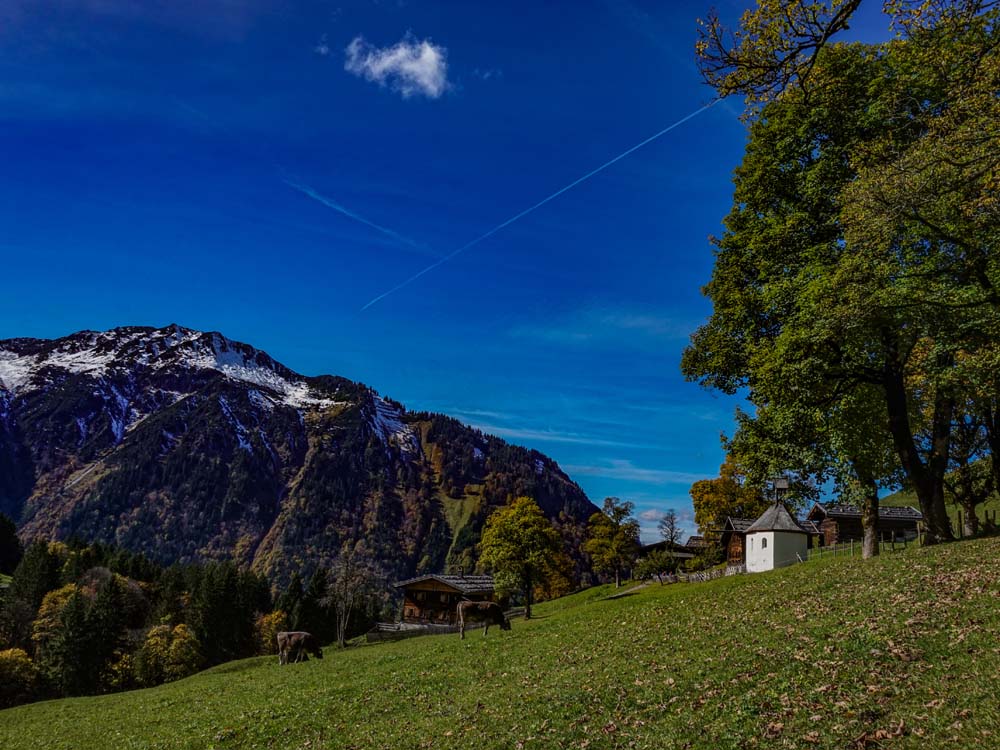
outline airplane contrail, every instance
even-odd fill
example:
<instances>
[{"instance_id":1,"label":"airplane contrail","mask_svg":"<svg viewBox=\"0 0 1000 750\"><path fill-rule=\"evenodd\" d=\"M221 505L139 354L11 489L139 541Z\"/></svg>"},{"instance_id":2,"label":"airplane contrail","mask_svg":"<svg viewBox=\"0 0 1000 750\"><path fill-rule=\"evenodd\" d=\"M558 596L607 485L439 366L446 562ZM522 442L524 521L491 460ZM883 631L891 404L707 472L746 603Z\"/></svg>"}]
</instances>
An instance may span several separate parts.
<instances>
[{"instance_id":1,"label":"airplane contrail","mask_svg":"<svg viewBox=\"0 0 1000 750\"><path fill-rule=\"evenodd\" d=\"M426 246L391 229L377 224L354 212L333 200L318 193L308 186L285 178L283 182L294 189L299 191L326 206L337 211L351 219L366 225L394 239L399 242L421 250L427 250Z\"/></svg>"},{"instance_id":2,"label":"airplane contrail","mask_svg":"<svg viewBox=\"0 0 1000 750\"><path fill-rule=\"evenodd\" d=\"M416 281L421 277L508 226L597 174L646 145L656 140L710 108L720 100L715 99L647 138L529 207L494 227L488 231L432 263L393 287L373 298L362 307L361 311L366 310L388 296Z\"/></svg>"}]
</instances>

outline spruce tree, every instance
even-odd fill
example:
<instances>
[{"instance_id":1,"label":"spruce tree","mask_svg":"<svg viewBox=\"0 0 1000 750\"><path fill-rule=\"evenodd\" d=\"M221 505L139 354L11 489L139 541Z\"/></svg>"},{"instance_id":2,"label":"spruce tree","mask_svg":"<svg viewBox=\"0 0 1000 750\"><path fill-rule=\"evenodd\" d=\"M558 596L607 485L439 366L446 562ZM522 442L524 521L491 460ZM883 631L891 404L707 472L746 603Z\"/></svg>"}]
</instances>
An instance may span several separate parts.
<instances>
[{"instance_id":1,"label":"spruce tree","mask_svg":"<svg viewBox=\"0 0 1000 750\"><path fill-rule=\"evenodd\" d=\"M289 617L290 627L296 629L297 625L295 619L294 614L304 594L302 580L298 570L292 576L288 586L284 593L279 598L277 604L277 609L285 612Z\"/></svg>"},{"instance_id":2,"label":"spruce tree","mask_svg":"<svg viewBox=\"0 0 1000 750\"><path fill-rule=\"evenodd\" d=\"M314 573L307 588L293 613L294 626L296 630L303 630L311 633L318 638L322 643L331 639L331 628L328 610L328 595L329 579L327 571L320 567Z\"/></svg>"},{"instance_id":3,"label":"spruce tree","mask_svg":"<svg viewBox=\"0 0 1000 750\"><path fill-rule=\"evenodd\" d=\"M92 641L91 650L91 659L96 672L100 673L110 663L119 647L123 644L125 634L126 616L124 604L125 594L123 586L117 577L113 575L102 585L87 615L88 633Z\"/></svg>"},{"instance_id":4,"label":"spruce tree","mask_svg":"<svg viewBox=\"0 0 1000 750\"><path fill-rule=\"evenodd\" d=\"M50 678L64 696L84 695L92 692L96 686L97 668L92 648L94 640L88 615L87 599L77 590L67 602L60 618L60 628L49 650L45 665Z\"/></svg>"},{"instance_id":5,"label":"spruce tree","mask_svg":"<svg viewBox=\"0 0 1000 750\"><path fill-rule=\"evenodd\" d=\"M0 613L0 640L9 645L30 648L31 624L46 593L58 587L60 578L60 559L50 552L47 543L37 542L29 546L16 568L5 598L2 613Z\"/></svg>"}]
</instances>

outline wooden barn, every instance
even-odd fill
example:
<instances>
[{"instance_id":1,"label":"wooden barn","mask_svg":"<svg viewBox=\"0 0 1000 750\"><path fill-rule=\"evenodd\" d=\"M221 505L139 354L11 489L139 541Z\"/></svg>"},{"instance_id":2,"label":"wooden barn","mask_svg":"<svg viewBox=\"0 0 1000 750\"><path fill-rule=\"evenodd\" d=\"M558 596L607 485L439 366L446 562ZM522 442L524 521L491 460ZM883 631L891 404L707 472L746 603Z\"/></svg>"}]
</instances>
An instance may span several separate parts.
<instances>
[{"instance_id":1,"label":"wooden barn","mask_svg":"<svg viewBox=\"0 0 1000 750\"><path fill-rule=\"evenodd\" d=\"M394 588L402 590L404 599L402 618L403 623L422 624L455 624L457 603L463 600L494 601L494 584L492 576L476 575L449 575L429 574L394 583Z\"/></svg>"},{"instance_id":2,"label":"wooden barn","mask_svg":"<svg viewBox=\"0 0 1000 750\"><path fill-rule=\"evenodd\" d=\"M826 504L816 503L807 515L807 520L813 522L821 532L823 545L831 545L854 541L860 541L864 538L860 509L855 506L843 504ZM881 506L879 510L879 529L880 539L888 541L916 540L919 525L922 520L922 512L912 507L895 507Z\"/></svg>"}]
</instances>

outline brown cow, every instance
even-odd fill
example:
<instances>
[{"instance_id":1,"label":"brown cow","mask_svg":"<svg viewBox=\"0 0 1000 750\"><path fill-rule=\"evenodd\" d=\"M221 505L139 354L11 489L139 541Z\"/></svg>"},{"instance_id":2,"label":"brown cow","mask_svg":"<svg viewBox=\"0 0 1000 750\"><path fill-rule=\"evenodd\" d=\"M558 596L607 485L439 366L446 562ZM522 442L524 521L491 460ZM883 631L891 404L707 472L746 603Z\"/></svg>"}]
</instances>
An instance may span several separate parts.
<instances>
[{"instance_id":1,"label":"brown cow","mask_svg":"<svg viewBox=\"0 0 1000 750\"><path fill-rule=\"evenodd\" d=\"M312 654L320 660L324 657L318 641L312 634L302 631L282 631L277 634L279 664L283 665L289 663L289 658L295 662L308 660L307 652Z\"/></svg>"},{"instance_id":2,"label":"brown cow","mask_svg":"<svg viewBox=\"0 0 1000 750\"><path fill-rule=\"evenodd\" d=\"M511 630L509 619L504 614L502 608L495 602L460 601L457 607L457 616L461 638L464 639L466 622L485 622L484 635L486 635L491 624L499 625L502 630Z\"/></svg>"}]
</instances>

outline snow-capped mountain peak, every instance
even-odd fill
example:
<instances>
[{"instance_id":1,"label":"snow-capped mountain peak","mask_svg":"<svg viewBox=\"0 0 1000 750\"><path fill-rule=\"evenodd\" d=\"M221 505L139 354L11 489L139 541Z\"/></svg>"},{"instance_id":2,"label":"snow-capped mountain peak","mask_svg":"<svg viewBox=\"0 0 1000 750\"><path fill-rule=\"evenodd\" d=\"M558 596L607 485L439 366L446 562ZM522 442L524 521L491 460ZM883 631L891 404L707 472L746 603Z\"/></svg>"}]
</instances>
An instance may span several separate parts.
<instances>
[{"instance_id":1,"label":"snow-capped mountain peak","mask_svg":"<svg viewBox=\"0 0 1000 750\"><path fill-rule=\"evenodd\" d=\"M214 332L207 333L174 325L163 328L125 327L102 332L84 331L58 340L14 339L0 342L0 387L16 394L44 386L51 376L66 372L99 380L117 371L128 370L156 372L163 371L195 371L216 370L231 380L242 381L266 389L279 401L296 408L327 408L339 404L336 400L317 392L305 379L274 360L264 352Z\"/></svg>"}]
</instances>

